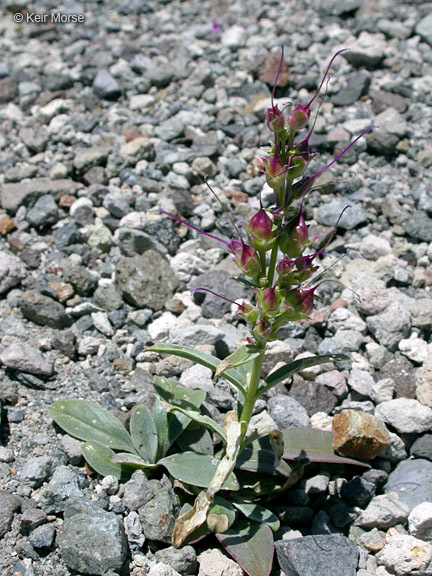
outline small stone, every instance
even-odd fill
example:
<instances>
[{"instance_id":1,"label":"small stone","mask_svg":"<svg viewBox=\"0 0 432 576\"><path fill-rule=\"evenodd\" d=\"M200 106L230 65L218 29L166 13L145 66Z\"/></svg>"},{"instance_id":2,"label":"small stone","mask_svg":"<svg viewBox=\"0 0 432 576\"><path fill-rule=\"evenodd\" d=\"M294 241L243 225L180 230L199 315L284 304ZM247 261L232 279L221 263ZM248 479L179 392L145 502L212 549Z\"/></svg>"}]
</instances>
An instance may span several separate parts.
<instances>
[{"instance_id":1,"label":"small stone","mask_svg":"<svg viewBox=\"0 0 432 576\"><path fill-rule=\"evenodd\" d=\"M410 452L411 455L420 458L426 459L432 461L432 434L426 434L416 440L411 447Z\"/></svg>"},{"instance_id":2,"label":"small stone","mask_svg":"<svg viewBox=\"0 0 432 576\"><path fill-rule=\"evenodd\" d=\"M397 529L390 529L387 533L383 549L377 554L376 558L379 565L383 566L397 576L405 576L411 574L416 574L424 576L428 576L432 574L432 545L409 535L400 533Z\"/></svg>"},{"instance_id":3,"label":"small stone","mask_svg":"<svg viewBox=\"0 0 432 576\"><path fill-rule=\"evenodd\" d=\"M355 476L349 481L344 483L341 488L341 496L350 506L355 507L365 508L375 495L376 487L374 483L366 480L359 476Z\"/></svg>"},{"instance_id":4,"label":"small stone","mask_svg":"<svg viewBox=\"0 0 432 576\"><path fill-rule=\"evenodd\" d=\"M390 378L394 383L394 392L396 397L415 398L415 380L411 363L407 360L403 358L394 358L383 365L379 373L379 378Z\"/></svg>"},{"instance_id":5,"label":"small stone","mask_svg":"<svg viewBox=\"0 0 432 576\"><path fill-rule=\"evenodd\" d=\"M247 35L245 30L242 26L234 25L224 31L221 39L223 45L235 51L244 45L246 41Z\"/></svg>"},{"instance_id":6,"label":"small stone","mask_svg":"<svg viewBox=\"0 0 432 576\"><path fill-rule=\"evenodd\" d=\"M384 256L392 253L392 249L388 240L371 234L363 238L361 244L360 248L360 252L366 259L375 261L382 256Z\"/></svg>"},{"instance_id":7,"label":"small stone","mask_svg":"<svg viewBox=\"0 0 432 576\"><path fill-rule=\"evenodd\" d=\"M368 506L355 521L354 525L365 529L378 528L384 530L396 525L405 523L410 512L409 507L403 502L399 498L397 494L392 492L387 494L381 495L374 497Z\"/></svg>"},{"instance_id":8,"label":"small stone","mask_svg":"<svg viewBox=\"0 0 432 576\"><path fill-rule=\"evenodd\" d=\"M148 502L154 497L154 490L152 484L150 483L142 470L137 470L132 474L131 479L126 482L124 486L124 492L122 500L125 507L132 511L135 511Z\"/></svg>"},{"instance_id":9,"label":"small stone","mask_svg":"<svg viewBox=\"0 0 432 576\"><path fill-rule=\"evenodd\" d=\"M371 552L378 552L383 548L384 544L384 537L382 533L376 528L374 528L370 531L365 533L359 537L356 543L360 546ZM367 572L367 576L370 574Z\"/></svg>"},{"instance_id":10,"label":"small stone","mask_svg":"<svg viewBox=\"0 0 432 576\"><path fill-rule=\"evenodd\" d=\"M0 234L4 236L6 235L14 229L16 225L16 221L8 216L3 214L0 218Z\"/></svg>"},{"instance_id":11,"label":"small stone","mask_svg":"<svg viewBox=\"0 0 432 576\"><path fill-rule=\"evenodd\" d=\"M411 535L424 541L432 541L432 502L423 502L411 510L408 520L409 531Z\"/></svg>"},{"instance_id":12,"label":"small stone","mask_svg":"<svg viewBox=\"0 0 432 576\"><path fill-rule=\"evenodd\" d=\"M40 228L53 225L59 220L57 203L51 195L44 195L39 198L31 209L26 213L26 219L34 228Z\"/></svg>"},{"instance_id":13,"label":"small stone","mask_svg":"<svg viewBox=\"0 0 432 576\"><path fill-rule=\"evenodd\" d=\"M10 530L14 516L14 513L19 509L21 502L17 496L10 494L4 490L0 490L0 539Z\"/></svg>"},{"instance_id":14,"label":"small stone","mask_svg":"<svg viewBox=\"0 0 432 576\"><path fill-rule=\"evenodd\" d=\"M121 95L121 90L116 80L105 70L99 70L94 79L93 84L93 89L95 94L99 97L108 100L117 100Z\"/></svg>"},{"instance_id":15,"label":"small stone","mask_svg":"<svg viewBox=\"0 0 432 576\"><path fill-rule=\"evenodd\" d=\"M21 478L23 482L30 485L31 487L36 488L42 485L50 476L53 462L51 457L45 456L31 458L26 462L21 471Z\"/></svg>"},{"instance_id":16,"label":"small stone","mask_svg":"<svg viewBox=\"0 0 432 576\"><path fill-rule=\"evenodd\" d=\"M78 476L72 470L65 466L61 465L55 469L50 481L42 491L40 499L40 504L42 508L47 514L63 512L66 503L73 497L79 497L81 494L78 483Z\"/></svg>"},{"instance_id":17,"label":"small stone","mask_svg":"<svg viewBox=\"0 0 432 576\"><path fill-rule=\"evenodd\" d=\"M24 317L42 326L46 325L55 328L64 328L70 326L72 322L70 318L66 314L64 307L57 301L36 291L26 291L23 295L20 301L20 308Z\"/></svg>"},{"instance_id":18,"label":"small stone","mask_svg":"<svg viewBox=\"0 0 432 576\"><path fill-rule=\"evenodd\" d=\"M390 473L387 483L385 486L385 492L396 492L401 500L408 506L410 510L425 501L432 502L432 462L424 459L415 459L401 461L394 471Z\"/></svg>"},{"instance_id":19,"label":"small stone","mask_svg":"<svg viewBox=\"0 0 432 576\"><path fill-rule=\"evenodd\" d=\"M38 508L27 508L22 514L20 520L20 529L23 534L28 534L34 529L41 525L45 522L47 518L47 514L42 510Z\"/></svg>"},{"instance_id":20,"label":"small stone","mask_svg":"<svg viewBox=\"0 0 432 576\"><path fill-rule=\"evenodd\" d=\"M424 405L432 408L432 364L429 363L417 369L415 376L416 396L419 402Z\"/></svg>"},{"instance_id":21,"label":"small stone","mask_svg":"<svg viewBox=\"0 0 432 576\"><path fill-rule=\"evenodd\" d=\"M270 415L276 423L280 430L298 427L307 427L310 423L308 415L304 407L295 399L287 395L277 394L268 400L268 404Z\"/></svg>"},{"instance_id":22,"label":"small stone","mask_svg":"<svg viewBox=\"0 0 432 576\"><path fill-rule=\"evenodd\" d=\"M81 197L74 202L71 206L69 212L71 217L80 225L84 226L84 225L92 223L93 221L94 210L92 201L89 198Z\"/></svg>"},{"instance_id":23,"label":"small stone","mask_svg":"<svg viewBox=\"0 0 432 576\"><path fill-rule=\"evenodd\" d=\"M127 200L118 188L113 188L105 197L103 201L103 205L109 212L114 218L120 219L130 212L130 206ZM136 140L132 141L136 143Z\"/></svg>"},{"instance_id":24,"label":"small stone","mask_svg":"<svg viewBox=\"0 0 432 576\"><path fill-rule=\"evenodd\" d=\"M148 573L148 576L180 576L180 574L170 566L164 563L160 562L156 563L158 564L153 565Z\"/></svg>"},{"instance_id":25,"label":"small stone","mask_svg":"<svg viewBox=\"0 0 432 576\"><path fill-rule=\"evenodd\" d=\"M275 545L279 564L285 574L296 576L316 576L318 566L320 574L330 574L334 576L355 576L359 553L357 546L344 536L338 534L326 535L309 536L287 540L279 540Z\"/></svg>"},{"instance_id":26,"label":"small stone","mask_svg":"<svg viewBox=\"0 0 432 576\"><path fill-rule=\"evenodd\" d=\"M199 569L198 576L242 576L243 572L239 566L232 560L227 557L218 549L210 549L203 552L198 556Z\"/></svg>"},{"instance_id":27,"label":"small stone","mask_svg":"<svg viewBox=\"0 0 432 576\"><path fill-rule=\"evenodd\" d=\"M425 41L432 46L432 13L429 13L420 20L416 25L415 30L418 35Z\"/></svg>"},{"instance_id":28,"label":"small stone","mask_svg":"<svg viewBox=\"0 0 432 576\"><path fill-rule=\"evenodd\" d=\"M432 408L425 406L416 400L403 398L399 398L378 404L375 410L375 416L392 426L398 433L422 433L432 430Z\"/></svg>"},{"instance_id":29,"label":"small stone","mask_svg":"<svg viewBox=\"0 0 432 576\"><path fill-rule=\"evenodd\" d=\"M80 465L83 459L82 448L82 442L66 434L61 438L61 445L63 450L67 456L72 465Z\"/></svg>"},{"instance_id":30,"label":"small stone","mask_svg":"<svg viewBox=\"0 0 432 576\"><path fill-rule=\"evenodd\" d=\"M400 340L407 337L410 333L411 321L411 316L408 310L395 301L382 313L374 316L370 316L366 319L369 330L379 343L392 351L396 350Z\"/></svg>"},{"instance_id":31,"label":"small stone","mask_svg":"<svg viewBox=\"0 0 432 576\"><path fill-rule=\"evenodd\" d=\"M66 503L63 526L57 537L57 541L61 557L69 568L85 574L101 575L109 570L120 571L126 559L127 553L127 542L121 519L113 513L104 511L96 504L82 499L71 499Z\"/></svg>"},{"instance_id":32,"label":"small stone","mask_svg":"<svg viewBox=\"0 0 432 576\"><path fill-rule=\"evenodd\" d=\"M155 555L157 560L172 567L177 572L182 576L188 576L196 573L197 569L197 556L193 547L186 545L178 549L171 546L161 550L156 551Z\"/></svg>"},{"instance_id":33,"label":"small stone","mask_svg":"<svg viewBox=\"0 0 432 576\"><path fill-rule=\"evenodd\" d=\"M68 300L73 296L74 292L73 288L70 284L63 282L56 282L58 281L49 283L49 287L56 292L58 300L62 303L66 302Z\"/></svg>"},{"instance_id":34,"label":"small stone","mask_svg":"<svg viewBox=\"0 0 432 576\"><path fill-rule=\"evenodd\" d=\"M373 384L373 385L370 391L370 398L377 404L388 401L393 399L395 385L394 381L390 378L383 378L377 382Z\"/></svg>"},{"instance_id":35,"label":"small stone","mask_svg":"<svg viewBox=\"0 0 432 576\"><path fill-rule=\"evenodd\" d=\"M151 482L154 490L154 496L145 504L138 509L139 516L142 526L144 535L147 539L160 542L171 543L178 503L177 497L171 486L167 487L160 482L155 480Z\"/></svg>"},{"instance_id":36,"label":"small stone","mask_svg":"<svg viewBox=\"0 0 432 576\"><path fill-rule=\"evenodd\" d=\"M41 549L49 549L53 544L56 532L54 525L50 524L46 524L35 528L31 533L29 537L29 540L33 547L38 550Z\"/></svg>"},{"instance_id":37,"label":"small stone","mask_svg":"<svg viewBox=\"0 0 432 576\"><path fill-rule=\"evenodd\" d=\"M388 431L382 422L370 414L355 410L344 410L334 416L332 424L333 428L333 442L335 450L343 456L369 460L373 458L383 451L385 447L390 444L390 439Z\"/></svg>"},{"instance_id":38,"label":"small stone","mask_svg":"<svg viewBox=\"0 0 432 576\"><path fill-rule=\"evenodd\" d=\"M356 368L352 368L348 381L349 387L360 395L369 398L371 393L372 388L375 383L373 377L367 371Z\"/></svg>"},{"instance_id":39,"label":"small stone","mask_svg":"<svg viewBox=\"0 0 432 576\"><path fill-rule=\"evenodd\" d=\"M9 368L41 376L48 377L53 374L53 364L38 350L24 342L15 342L10 345L0 353L0 362Z\"/></svg>"},{"instance_id":40,"label":"small stone","mask_svg":"<svg viewBox=\"0 0 432 576\"><path fill-rule=\"evenodd\" d=\"M215 326L204 324L196 324L189 326L178 326L172 328L169 332L169 342L173 344L193 346L204 345L212 345L223 338L223 331Z\"/></svg>"},{"instance_id":41,"label":"small stone","mask_svg":"<svg viewBox=\"0 0 432 576\"><path fill-rule=\"evenodd\" d=\"M350 51L347 53L343 53L346 60L358 67L364 66L369 69L374 69L378 67L385 55L387 47L385 37L382 33L372 34L363 30L357 39L350 44Z\"/></svg>"},{"instance_id":42,"label":"small stone","mask_svg":"<svg viewBox=\"0 0 432 576\"><path fill-rule=\"evenodd\" d=\"M0 251L0 296L19 284L26 276L26 270L24 265L20 259L3 251Z\"/></svg>"},{"instance_id":43,"label":"small stone","mask_svg":"<svg viewBox=\"0 0 432 576\"><path fill-rule=\"evenodd\" d=\"M417 364L422 364L428 357L432 357L432 346L430 345L424 340L418 337L418 335L414 333L410 337L409 339L404 339L400 341L398 347L402 354L412 361Z\"/></svg>"}]
</instances>

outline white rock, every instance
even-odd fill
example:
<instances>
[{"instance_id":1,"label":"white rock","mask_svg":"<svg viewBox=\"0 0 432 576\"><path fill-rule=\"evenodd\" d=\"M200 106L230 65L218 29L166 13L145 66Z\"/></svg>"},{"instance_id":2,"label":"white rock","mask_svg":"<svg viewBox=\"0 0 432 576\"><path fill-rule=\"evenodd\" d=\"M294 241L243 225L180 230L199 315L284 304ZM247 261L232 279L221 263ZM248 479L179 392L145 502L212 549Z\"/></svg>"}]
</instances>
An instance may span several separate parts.
<instances>
[{"instance_id":1,"label":"white rock","mask_svg":"<svg viewBox=\"0 0 432 576\"><path fill-rule=\"evenodd\" d=\"M400 341L398 347L402 354L411 360L419 364L423 363L427 359L430 354L431 346L424 340L418 337L417 333L413 333L409 339L404 339Z\"/></svg>"},{"instance_id":2,"label":"white rock","mask_svg":"<svg viewBox=\"0 0 432 576\"><path fill-rule=\"evenodd\" d=\"M99 338L94 337L90 336L86 336L81 339L78 346L78 353L82 356L93 355L97 354L101 341Z\"/></svg>"},{"instance_id":3,"label":"white rock","mask_svg":"<svg viewBox=\"0 0 432 576\"><path fill-rule=\"evenodd\" d=\"M239 566L232 560L223 555L222 552L217 549L210 549L200 554L197 559L200 566L198 576L243 576L243 572Z\"/></svg>"},{"instance_id":4,"label":"white rock","mask_svg":"<svg viewBox=\"0 0 432 576\"><path fill-rule=\"evenodd\" d=\"M408 127L406 120L404 118L395 108L389 107L375 117L375 121L376 125L385 127L386 130L390 133L402 137L406 135Z\"/></svg>"},{"instance_id":5,"label":"white rock","mask_svg":"<svg viewBox=\"0 0 432 576\"><path fill-rule=\"evenodd\" d=\"M119 223L119 228L123 228L123 227L127 228L132 229L144 230L147 220L147 216L145 212L140 212L134 211L129 213L122 217Z\"/></svg>"},{"instance_id":6,"label":"white rock","mask_svg":"<svg viewBox=\"0 0 432 576\"><path fill-rule=\"evenodd\" d=\"M375 410L375 416L394 427L397 432L404 433L421 433L426 432L432 429L432 409L413 399L398 398L379 404Z\"/></svg>"},{"instance_id":7,"label":"white rock","mask_svg":"<svg viewBox=\"0 0 432 576\"><path fill-rule=\"evenodd\" d=\"M360 252L365 259L376 261L379 257L384 256L391 253L392 251L389 241L387 239L370 234L363 238L360 247Z\"/></svg>"},{"instance_id":8,"label":"white rock","mask_svg":"<svg viewBox=\"0 0 432 576\"><path fill-rule=\"evenodd\" d=\"M310 417L310 421L312 428L328 432L332 432L332 417L323 412L317 412Z\"/></svg>"},{"instance_id":9,"label":"white rock","mask_svg":"<svg viewBox=\"0 0 432 576\"><path fill-rule=\"evenodd\" d=\"M348 384L351 389L355 391L359 394L366 397L370 397L371 390L375 383L373 377L366 371L353 368L348 379Z\"/></svg>"},{"instance_id":10,"label":"white rock","mask_svg":"<svg viewBox=\"0 0 432 576\"><path fill-rule=\"evenodd\" d=\"M407 455L404 442L402 440L398 435L392 432L389 432L391 444L384 449L384 451L379 454L380 458L383 458L393 463L393 464L401 461L407 458Z\"/></svg>"},{"instance_id":11,"label":"white rock","mask_svg":"<svg viewBox=\"0 0 432 576\"><path fill-rule=\"evenodd\" d=\"M114 330L110 322L106 313L104 312L95 312L91 314L94 327L100 332L105 335L109 337L114 334Z\"/></svg>"},{"instance_id":12,"label":"white rock","mask_svg":"<svg viewBox=\"0 0 432 576\"><path fill-rule=\"evenodd\" d=\"M130 102L130 110L143 110L153 104L155 100L154 96L147 94L139 94L131 97Z\"/></svg>"},{"instance_id":13,"label":"white rock","mask_svg":"<svg viewBox=\"0 0 432 576\"><path fill-rule=\"evenodd\" d=\"M212 386L212 372L210 369L198 364L195 364L189 368L183 371L179 380L182 385L188 388L196 389L197 388L207 389Z\"/></svg>"},{"instance_id":14,"label":"white rock","mask_svg":"<svg viewBox=\"0 0 432 576\"><path fill-rule=\"evenodd\" d=\"M246 39L247 38L245 30L243 27L235 25L227 29L223 34L221 39L223 45L233 50L235 50L245 45Z\"/></svg>"},{"instance_id":15,"label":"white rock","mask_svg":"<svg viewBox=\"0 0 432 576\"><path fill-rule=\"evenodd\" d=\"M69 212L71 217L77 222L82 225L90 223L93 219L93 204L91 200L85 197L81 197L76 200L71 206Z\"/></svg>"},{"instance_id":16,"label":"white rock","mask_svg":"<svg viewBox=\"0 0 432 576\"><path fill-rule=\"evenodd\" d=\"M386 529L401 523L405 523L410 511L409 507L401 501L396 493L392 493L377 496L373 498L367 507L355 521L354 525L366 529L373 528Z\"/></svg>"},{"instance_id":17,"label":"white rock","mask_svg":"<svg viewBox=\"0 0 432 576\"><path fill-rule=\"evenodd\" d=\"M169 342L175 344L193 346L213 344L224 337L224 332L220 329L214 326L205 324L197 324L192 326L176 326L170 329L169 334Z\"/></svg>"},{"instance_id":18,"label":"white rock","mask_svg":"<svg viewBox=\"0 0 432 576\"><path fill-rule=\"evenodd\" d=\"M408 518L409 531L411 535L425 541L432 541L432 502L425 501L413 508Z\"/></svg>"},{"instance_id":19,"label":"white rock","mask_svg":"<svg viewBox=\"0 0 432 576\"><path fill-rule=\"evenodd\" d=\"M384 548L378 553L376 557L378 564L382 565L387 569L397 576L415 575L420 576L432 576L432 546L410 535L402 534L395 529L390 529L386 536Z\"/></svg>"},{"instance_id":20,"label":"white rock","mask_svg":"<svg viewBox=\"0 0 432 576\"><path fill-rule=\"evenodd\" d=\"M192 275L196 275L201 274L208 269L207 265L201 259L194 255L186 252L180 252L173 257L170 262L170 266L181 281L187 282L191 279Z\"/></svg>"},{"instance_id":21,"label":"white rock","mask_svg":"<svg viewBox=\"0 0 432 576\"><path fill-rule=\"evenodd\" d=\"M179 573L170 566L166 564L162 563L158 563L153 566L149 569L148 576L181 576Z\"/></svg>"},{"instance_id":22,"label":"white rock","mask_svg":"<svg viewBox=\"0 0 432 576\"><path fill-rule=\"evenodd\" d=\"M371 399L377 404L392 400L394 392L395 384L392 378L384 378L375 383L374 384L371 389L370 394Z\"/></svg>"},{"instance_id":23,"label":"white rock","mask_svg":"<svg viewBox=\"0 0 432 576\"><path fill-rule=\"evenodd\" d=\"M167 338L169 334L170 329L177 325L179 321L175 315L170 312L164 312L161 316L149 324L147 329L152 340L156 342Z\"/></svg>"}]
</instances>

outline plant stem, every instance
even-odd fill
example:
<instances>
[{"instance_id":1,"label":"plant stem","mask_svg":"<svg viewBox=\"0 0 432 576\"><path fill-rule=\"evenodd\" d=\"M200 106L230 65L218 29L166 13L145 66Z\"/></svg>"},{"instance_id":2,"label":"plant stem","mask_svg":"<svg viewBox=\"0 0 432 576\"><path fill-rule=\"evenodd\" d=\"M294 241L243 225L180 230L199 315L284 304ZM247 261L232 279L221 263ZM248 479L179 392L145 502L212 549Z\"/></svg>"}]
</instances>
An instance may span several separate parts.
<instances>
[{"instance_id":1,"label":"plant stem","mask_svg":"<svg viewBox=\"0 0 432 576\"><path fill-rule=\"evenodd\" d=\"M253 411L258 395L258 389L261 376L261 373L265 350L265 344L260 353L260 355L253 360L250 378L247 388L244 405L240 417L240 421L244 421L248 425L252 416ZM245 433L246 435L247 427L246 425Z\"/></svg>"},{"instance_id":2,"label":"plant stem","mask_svg":"<svg viewBox=\"0 0 432 576\"><path fill-rule=\"evenodd\" d=\"M272 286L274 275L278 250L278 241L276 240L271 253L268 271L268 276L267 274L269 285Z\"/></svg>"}]
</instances>

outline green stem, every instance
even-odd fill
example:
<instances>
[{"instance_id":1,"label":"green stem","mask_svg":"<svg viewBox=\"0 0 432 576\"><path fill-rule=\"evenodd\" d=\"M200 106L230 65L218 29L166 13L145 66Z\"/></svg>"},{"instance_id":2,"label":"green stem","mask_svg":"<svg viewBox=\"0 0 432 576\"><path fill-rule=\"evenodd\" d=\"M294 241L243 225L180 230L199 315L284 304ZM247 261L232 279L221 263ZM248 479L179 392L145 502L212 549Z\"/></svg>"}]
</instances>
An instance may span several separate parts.
<instances>
[{"instance_id":1,"label":"green stem","mask_svg":"<svg viewBox=\"0 0 432 576\"><path fill-rule=\"evenodd\" d=\"M278 241L276 240L271 253L268 271L268 281L270 286L272 286L274 275L274 274L276 263L278 248ZM278 232L277 230L276 233Z\"/></svg>"},{"instance_id":2,"label":"green stem","mask_svg":"<svg viewBox=\"0 0 432 576\"><path fill-rule=\"evenodd\" d=\"M246 433L258 395L258 389L260 381L263 361L264 360L265 347L260 351L260 355L253 360L251 373L246 392L244 405L240 417L240 421L246 422L245 432L242 439L242 443Z\"/></svg>"},{"instance_id":3,"label":"green stem","mask_svg":"<svg viewBox=\"0 0 432 576\"><path fill-rule=\"evenodd\" d=\"M265 277L266 267L266 252L263 250L259 250L258 252L261 264L261 267L260 278Z\"/></svg>"}]
</instances>

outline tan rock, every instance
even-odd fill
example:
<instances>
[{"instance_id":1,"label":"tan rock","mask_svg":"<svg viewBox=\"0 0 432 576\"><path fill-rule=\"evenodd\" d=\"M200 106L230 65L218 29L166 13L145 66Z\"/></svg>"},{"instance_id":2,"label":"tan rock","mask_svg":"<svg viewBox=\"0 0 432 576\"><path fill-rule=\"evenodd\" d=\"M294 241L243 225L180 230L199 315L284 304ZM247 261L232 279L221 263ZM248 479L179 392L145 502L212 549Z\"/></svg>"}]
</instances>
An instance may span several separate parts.
<instances>
[{"instance_id":1,"label":"tan rock","mask_svg":"<svg viewBox=\"0 0 432 576\"><path fill-rule=\"evenodd\" d=\"M419 402L424 405L428 406L432 408L432 364L429 363L417 369L415 376L416 386L416 396Z\"/></svg>"},{"instance_id":2,"label":"tan rock","mask_svg":"<svg viewBox=\"0 0 432 576\"><path fill-rule=\"evenodd\" d=\"M391 442L389 433L383 422L374 416L370 414L354 410L345 410L334 416L332 424L333 428L333 440L334 448L341 456L357 458L364 460L368 460L372 459L385 449Z\"/></svg>"}]
</instances>

